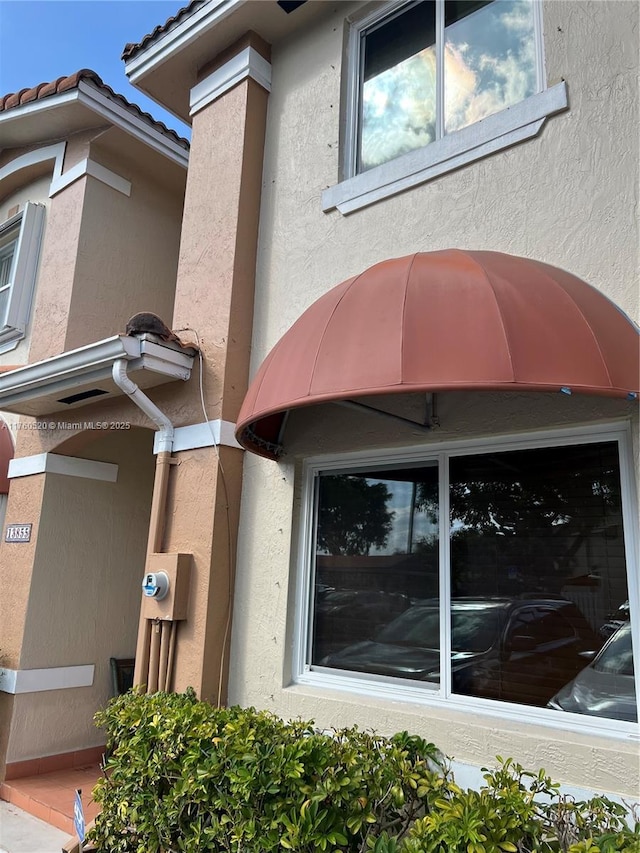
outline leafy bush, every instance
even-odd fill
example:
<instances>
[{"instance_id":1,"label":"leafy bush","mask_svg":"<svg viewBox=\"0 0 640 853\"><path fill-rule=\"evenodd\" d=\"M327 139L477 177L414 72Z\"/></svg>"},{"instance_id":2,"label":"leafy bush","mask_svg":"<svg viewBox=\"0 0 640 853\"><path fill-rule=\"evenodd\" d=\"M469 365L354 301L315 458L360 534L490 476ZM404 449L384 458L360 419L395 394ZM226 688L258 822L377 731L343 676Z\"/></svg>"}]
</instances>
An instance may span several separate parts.
<instances>
[{"instance_id":1,"label":"leafy bush","mask_svg":"<svg viewBox=\"0 0 640 853\"><path fill-rule=\"evenodd\" d=\"M160 693L145 695L131 692L114 700L95 720L106 729L110 756L93 796L103 806L91 836L101 853L197 853L201 851L339 853L640 853L640 823L632 831L626 823L626 809L602 797L579 803L560 795L558 786L543 773L532 774L510 760L500 760L499 770L485 772L486 785L478 791L458 787L434 745L404 732L389 739L353 728L320 734L309 721L285 722L270 713L236 707L220 709L196 700L193 690L181 695Z\"/></svg>"},{"instance_id":2,"label":"leafy bush","mask_svg":"<svg viewBox=\"0 0 640 853\"><path fill-rule=\"evenodd\" d=\"M353 728L326 734L317 732L309 721L285 722L266 712L237 708L214 708L189 692L181 695L160 693L143 695L132 692L119 697L95 717L98 725L105 727L110 756L93 796L102 808L91 837L103 853L154 853L158 851L233 851L239 853L267 853L271 851L365 851L383 830L401 837L422 811L425 796L439 777L439 754L433 745L405 733L388 739Z\"/></svg>"},{"instance_id":3,"label":"leafy bush","mask_svg":"<svg viewBox=\"0 0 640 853\"><path fill-rule=\"evenodd\" d=\"M624 806L598 796L583 803L559 794L559 784L552 781L543 770L536 774L528 772L510 759L504 760L498 755L499 769L492 772L484 769L486 784L478 791L461 789L451 780L446 780L431 810L411 827L401 849L405 853L522 853L613 853L618 850L627 853L640 853L640 824L631 830L626 822L627 812Z\"/></svg>"}]
</instances>

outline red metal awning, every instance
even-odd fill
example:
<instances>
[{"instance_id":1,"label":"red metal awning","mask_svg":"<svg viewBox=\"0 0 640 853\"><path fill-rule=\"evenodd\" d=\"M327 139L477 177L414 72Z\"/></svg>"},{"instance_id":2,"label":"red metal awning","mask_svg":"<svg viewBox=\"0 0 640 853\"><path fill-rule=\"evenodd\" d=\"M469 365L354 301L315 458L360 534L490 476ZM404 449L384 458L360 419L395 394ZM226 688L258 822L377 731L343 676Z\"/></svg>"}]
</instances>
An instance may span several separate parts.
<instances>
[{"instance_id":1,"label":"red metal awning","mask_svg":"<svg viewBox=\"0 0 640 853\"><path fill-rule=\"evenodd\" d=\"M0 494L8 494L10 482L8 478L8 471L9 463L14 455L14 448L8 425L0 418Z\"/></svg>"},{"instance_id":2,"label":"red metal awning","mask_svg":"<svg viewBox=\"0 0 640 853\"><path fill-rule=\"evenodd\" d=\"M638 393L640 384L639 332L637 326L601 292L567 272L541 262L494 252L446 250L387 260L336 286L311 305L281 338L261 366L251 384L238 417L236 437L245 448L268 458L278 458L280 427L288 410L320 403L374 395L454 390L565 391L625 398Z\"/></svg>"}]
</instances>

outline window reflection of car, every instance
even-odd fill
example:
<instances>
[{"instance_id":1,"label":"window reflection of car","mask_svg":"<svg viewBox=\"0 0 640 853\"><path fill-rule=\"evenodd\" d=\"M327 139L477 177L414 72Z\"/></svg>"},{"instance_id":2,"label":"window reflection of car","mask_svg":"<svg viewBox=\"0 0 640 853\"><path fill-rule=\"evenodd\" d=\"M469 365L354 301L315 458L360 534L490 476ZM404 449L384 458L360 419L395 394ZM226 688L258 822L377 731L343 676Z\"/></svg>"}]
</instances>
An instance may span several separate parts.
<instances>
[{"instance_id":1,"label":"window reflection of car","mask_svg":"<svg viewBox=\"0 0 640 853\"><path fill-rule=\"evenodd\" d=\"M573 603L563 599L511 599L489 597L485 599L458 598L451 602L452 687L456 693L536 705L545 705L556 692L576 675L597 652L602 642ZM320 665L342 670L439 683L440 628L438 602L430 600L417 603L385 627L371 640L356 643L325 657Z\"/></svg>"},{"instance_id":2,"label":"window reflection of car","mask_svg":"<svg viewBox=\"0 0 640 853\"><path fill-rule=\"evenodd\" d=\"M376 590L338 589L326 586L317 588L315 608L314 659L319 659L364 637L368 637L389 623L409 607L410 601L406 595Z\"/></svg>"},{"instance_id":3,"label":"window reflection of car","mask_svg":"<svg viewBox=\"0 0 640 853\"><path fill-rule=\"evenodd\" d=\"M548 707L563 711L603 717L623 721L638 721L634 677L631 632L631 622L626 622L611 637L594 660L550 700Z\"/></svg>"},{"instance_id":4,"label":"window reflection of car","mask_svg":"<svg viewBox=\"0 0 640 853\"><path fill-rule=\"evenodd\" d=\"M614 615L609 618L608 621L603 624L599 630L599 632L606 640L610 637L629 620L630 616L629 607L629 601L627 600L620 605Z\"/></svg>"}]
</instances>

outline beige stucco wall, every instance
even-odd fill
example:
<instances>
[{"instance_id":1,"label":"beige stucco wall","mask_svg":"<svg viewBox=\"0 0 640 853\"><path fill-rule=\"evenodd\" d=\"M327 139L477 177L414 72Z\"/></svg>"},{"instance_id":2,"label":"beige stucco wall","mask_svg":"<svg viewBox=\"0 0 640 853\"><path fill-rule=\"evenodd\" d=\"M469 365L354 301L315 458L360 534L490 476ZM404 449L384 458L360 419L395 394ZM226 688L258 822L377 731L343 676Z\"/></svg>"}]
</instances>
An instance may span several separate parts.
<instances>
[{"instance_id":1,"label":"beige stucco wall","mask_svg":"<svg viewBox=\"0 0 640 853\"><path fill-rule=\"evenodd\" d=\"M95 179L88 177L84 197L82 221L77 248L73 291L70 301L64 350L70 350L90 342L124 332L127 320L136 312L146 310L154 311L170 325L172 318L183 199L167 192L156 178L133 173L130 197Z\"/></svg>"},{"instance_id":2,"label":"beige stucco wall","mask_svg":"<svg viewBox=\"0 0 640 853\"><path fill-rule=\"evenodd\" d=\"M33 669L92 664L96 666L93 686L16 695L7 761L18 761L33 757L70 751L104 742L104 735L92 725L92 715L111 697L110 657L134 657L141 594L140 586L144 570L154 466L152 430L134 429L105 435L83 448L83 458L118 464L118 482L112 483L58 474L39 475L14 481L24 491L38 490L39 480L44 480L40 517L34 530L37 537L21 653L16 668ZM18 558L21 545L13 545L13 553ZM9 556L5 545L5 563Z\"/></svg>"},{"instance_id":3,"label":"beige stucco wall","mask_svg":"<svg viewBox=\"0 0 640 853\"><path fill-rule=\"evenodd\" d=\"M172 315L179 244L182 197L166 191L161 182L128 167L126 177L132 184L129 197L91 176L84 176L56 194L52 200L43 249L40 279L33 321L35 332L30 361L36 361L124 331L127 319L139 310L150 310L169 320Z\"/></svg>"},{"instance_id":4,"label":"beige stucco wall","mask_svg":"<svg viewBox=\"0 0 640 853\"><path fill-rule=\"evenodd\" d=\"M32 541L20 548L0 540L0 587L3 599L0 645L3 665L16 670L96 664L93 687L11 695L0 692L0 772L4 762L89 747L104 740L91 721L95 710L105 703L111 692L109 656L130 657L135 652L154 464L151 423L124 395L94 409L60 413L60 421L110 420L145 426L95 441L101 434L80 435L75 431L51 430L39 437L29 419L7 414L18 457L48 451L119 463L119 481L114 484L57 475L42 475L12 480L5 522L32 522ZM27 152L23 149L1 151L0 161L7 176L0 187L0 222L17 202L40 201L48 206L27 340L0 358L0 365L31 363L124 331L127 319L139 310L149 310L172 322L186 169L118 129L105 127L75 133L66 140L63 174L87 157L131 184L128 195L86 174L49 197L54 161L48 160L11 172L11 162ZM171 398L177 423L194 423L195 402L175 401L179 385L156 392L161 405Z\"/></svg>"},{"instance_id":5,"label":"beige stucco wall","mask_svg":"<svg viewBox=\"0 0 640 853\"><path fill-rule=\"evenodd\" d=\"M258 261L252 371L305 308L330 287L384 258L450 247L486 249L533 257L566 269L591 282L638 321L638 242L635 220L638 150L637 56L638 6L632 3L554 2L543 5L547 82L567 81L571 109L549 120L537 138L345 217L321 211L320 192L337 181L343 17L358 4L336 3L331 20L273 49L273 85L269 106ZM545 768L562 782L635 796L640 788L640 758L637 740L589 735L477 714L293 685L291 667L298 568L300 459L310 454L522 431L622 419L629 424L637 446L637 405L619 401L547 395L439 395L441 429L424 439L343 411L317 410L295 414L287 425L287 453L279 464L245 456L241 529L235 599L230 701L267 707L282 715L312 717L322 726L356 723L388 733L403 728L423 734L459 760L477 765L493 761L496 754L511 755L525 765Z\"/></svg>"}]
</instances>

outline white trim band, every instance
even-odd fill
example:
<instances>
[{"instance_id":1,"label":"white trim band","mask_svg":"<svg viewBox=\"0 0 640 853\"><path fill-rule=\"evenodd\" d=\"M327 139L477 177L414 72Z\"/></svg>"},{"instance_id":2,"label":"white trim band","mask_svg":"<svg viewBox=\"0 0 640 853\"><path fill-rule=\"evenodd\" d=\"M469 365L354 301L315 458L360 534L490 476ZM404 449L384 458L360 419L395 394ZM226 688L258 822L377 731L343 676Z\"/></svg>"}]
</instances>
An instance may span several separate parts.
<instances>
[{"instance_id":1,"label":"white trim band","mask_svg":"<svg viewBox=\"0 0 640 853\"><path fill-rule=\"evenodd\" d=\"M79 666L55 667L38 669L16 670L0 667L0 692L12 694L20 694L81 687L88 687L93 685L95 669L95 665L77 665Z\"/></svg>"},{"instance_id":2,"label":"white trim band","mask_svg":"<svg viewBox=\"0 0 640 853\"><path fill-rule=\"evenodd\" d=\"M176 428L174 432L173 452L188 450L217 445L223 445L242 449L241 445L235 439L236 424L218 419L189 426ZM157 432L154 441L154 453L158 453L160 449L156 446L158 439Z\"/></svg>"},{"instance_id":3,"label":"white trim band","mask_svg":"<svg viewBox=\"0 0 640 853\"><path fill-rule=\"evenodd\" d=\"M41 162L54 161L53 172L53 182L62 174L62 167L64 155L66 147L66 142L60 142L33 150L21 155L8 163L0 169L0 182L10 175Z\"/></svg>"},{"instance_id":4,"label":"white trim band","mask_svg":"<svg viewBox=\"0 0 640 853\"><path fill-rule=\"evenodd\" d=\"M82 177L88 175L127 196L131 195L131 182L93 160L85 158L63 174L53 179L50 188L50 198Z\"/></svg>"},{"instance_id":5,"label":"white trim band","mask_svg":"<svg viewBox=\"0 0 640 853\"><path fill-rule=\"evenodd\" d=\"M271 92L271 64L252 47L247 47L191 89L190 96L190 115L193 115L221 96L248 77L252 78L268 92Z\"/></svg>"},{"instance_id":6,"label":"white trim band","mask_svg":"<svg viewBox=\"0 0 640 853\"><path fill-rule=\"evenodd\" d=\"M9 462L8 478L11 479L45 473L50 473L109 482L116 482L118 474L118 465L114 464L50 453L43 453L24 457L14 458Z\"/></svg>"}]
</instances>

